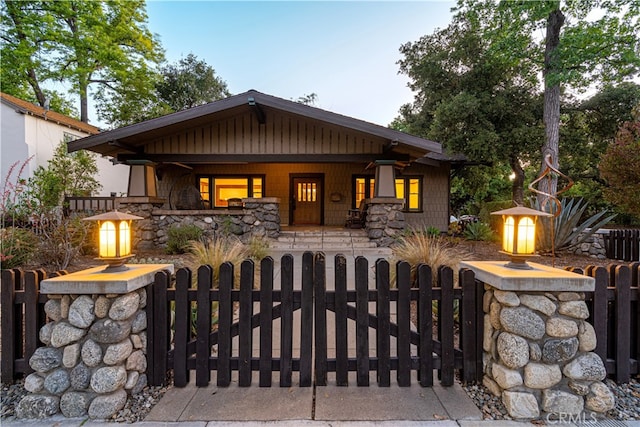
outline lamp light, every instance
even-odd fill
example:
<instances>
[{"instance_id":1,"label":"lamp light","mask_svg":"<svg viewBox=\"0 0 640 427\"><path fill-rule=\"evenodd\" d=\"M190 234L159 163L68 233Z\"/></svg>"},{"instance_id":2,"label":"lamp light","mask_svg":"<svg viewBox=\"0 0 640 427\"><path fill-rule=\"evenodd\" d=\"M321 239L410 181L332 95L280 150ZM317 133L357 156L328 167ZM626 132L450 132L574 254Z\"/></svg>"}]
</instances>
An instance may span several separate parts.
<instances>
[{"instance_id":1,"label":"lamp light","mask_svg":"<svg viewBox=\"0 0 640 427\"><path fill-rule=\"evenodd\" d=\"M128 270L128 267L124 264L126 260L134 256L131 252L131 224L133 220L144 219L141 217L121 212L113 211L85 218L82 220L89 221L96 221L98 225L98 230L99 240L98 244L99 254L97 260L102 260L107 262L107 266L103 272L109 273Z\"/></svg>"},{"instance_id":2,"label":"lamp light","mask_svg":"<svg viewBox=\"0 0 640 427\"><path fill-rule=\"evenodd\" d=\"M533 269L525 262L529 258L535 256L535 239L536 233L535 229L538 217L543 216L550 217L554 215L548 213L524 207L516 207L493 212L490 215L502 215L504 225L503 226L502 250L500 252L509 255L511 260L505 267L517 269Z\"/></svg>"}]
</instances>

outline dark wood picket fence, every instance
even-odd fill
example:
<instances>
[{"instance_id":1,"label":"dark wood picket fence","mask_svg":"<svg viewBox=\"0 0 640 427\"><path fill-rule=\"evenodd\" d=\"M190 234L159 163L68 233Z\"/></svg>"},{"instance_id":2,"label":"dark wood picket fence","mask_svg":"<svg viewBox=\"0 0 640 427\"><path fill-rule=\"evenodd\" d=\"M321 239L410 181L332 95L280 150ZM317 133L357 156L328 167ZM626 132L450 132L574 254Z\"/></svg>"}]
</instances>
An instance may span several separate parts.
<instances>
[{"instance_id":1,"label":"dark wood picket fence","mask_svg":"<svg viewBox=\"0 0 640 427\"><path fill-rule=\"evenodd\" d=\"M637 230L611 230L608 235L604 234L606 250L606 258L620 260L628 262L640 261L640 230L636 229Z\"/></svg>"},{"instance_id":2,"label":"dark wood picket fence","mask_svg":"<svg viewBox=\"0 0 640 427\"><path fill-rule=\"evenodd\" d=\"M586 295L590 313L589 323L593 324L597 337L597 345L595 352L604 360L608 375L621 384L628 382L631 376L640 374L639 366L640 356L640 261L627 265L611 265L607 268L601 267L588 267L584 273L595 278L595 291ZM582 273L580 269L572 269L577 272Z\"/></svg>"},{"instance_id":3,"label":"dark wood picket fence","mask_svg":"<svg viewBox=\"0 0 640 427\"><path fill-rule=\"evenodd\" d=\"M148 377L152 385L164 384L168 370L173 369L175 386L182 387L188 383L191 371L195 371L196 386L207 386L212 371L217 371L217 385L225 387L230 384L233 371L237 371L239 386L251 386L253 371L259 372L259 386L271 386L273 372L279 372L279 386L291 387L293 371L298 373L298 386L326 385L328 374L334 374L337 385L349 385L349 372L355 372L357 386L369 386L370 372L376 372L379 386L390 386L391 372L395 370L398 386L411 386L412 371L416 371L421 386L433 385L433 371L437 370L442 386L453 385L455 371L460 370L464 382L480 381L482 376L482 287L477 287L472 271L460 273L460 287L454 288L453 271L449 268L440 268L436 287L432 287L432 272L428 266L419 266L416 275L417 288L411 288L410 265L404 262L397 264L397 287L391 288L388 261L377 261L375 288L368 283L368 263L365 257L357 257L355 264L355 289L347 290L346 258L338 254L335 261L335 290L326 290L325 254L307 252L302 257L301 289L293 290L293 258L288 254L281 259L280 289L274 289L273 260L268 257L261 261L259 290L254 283L254 264L249 259L242 264L239 289L233 289L234 273L232 264L223 264L215 290L212 269L206 265L197 270L197 289L192 287L192 271L179 269L174 283L168 272L158 273L152 292L153 310L148 317L150 366L154 370ZM273 357L274 322L277 318L280 324L279 356ZM335 343L328 343L328 312L335 320ZM417 331L411 328L411 303L417 305L418 320ZM171 306L175 308L174 343L169 343ZM293 332L300 330L299 351L294 355ZM454 328L461 331L460 346L454 347ZM348 321L355 322L355 337L348 337ZM375 347L369 344L369 329L376 330ZM433 336L434 300L438 332ZM253 328L258 328L258 348L253 343ZM355 354L349 354L348 342L355 342ZM299 311L299 328L294 327L294 313ZM393 319L390 308L394 303L397 319ZM461 324L455 326L457 305ZM335 349L335 354L328 354L328 348ZM218 320L212 330L212 318ZM396 347L391 346L392 336L396 342ZM234 337L237 347L233 348Z\"/></svg>"},{"instance_id":4,"label":"dark wood picket fence","mask_svg":"<svg viewBox=\"0 0 640 427\"><path fill-rule=\"evenodd\" d=\"M220 269L219 288L213 288L213 271L205 265L197 271L198 286L194 289L190 270L181 268L173 278L167 273L157 273L154 284L148 285L148 377L151 384L164 384L169 370L173 368L176 387L185 385L193 371L199 386L208 384L211 371L217 371L217 381L220 386L229 385L232 372L237 372L240 386L251 385L252 372L260 372L259 385L270 385L272 372L278 372L280 386L292 385L292 373L297 372L299 386L326 384L328 374L335 375L335 383L347 385L349 372L355 372L357 385L368 385L370 371L377 371L377 382L383 386L389 383L391 372L395 371L398 384L409 385L414 371L420 384L427 387L432 381L431 370L436 369L442 385L452 384L455 370L460 370L463 381L481 381L482 372L483 284L475 281L472 271L463 270L459 275L459 287L453 287L453 271L440 268L436 287L431 285L431 270L421 265L414 282L407 263L397 265L397 287L389 287L389 264L381 259L376 265L376 284L366 283L369 266L363 258L356 260L356 289L346 289L346 262L341 258L336 261L336 289L325 290L325 260L323 255L307 253L303 256L301 289L293 289L293 258L287 254L281 260L279 289L274 289L273 259L267 258L261 262L260 289L254 289L254 262L244 261L240 275L240 289L233 289L234 266L226 264ZM608 267L587 268L584 273L595 278L597 288L586 296L598 343L595 351L604 361L609 376L622 383L639 374L640 344L640 263ZM1 343L1 382L8 383L31 372L28 361L39 344L39 331L45 322L44 305L48 297L39 293L39 284L46 276L44 271L3 270L0 299ZM327 332L329 316L335 321L335 354L328 354ZM300 349L295 353L292 345L294 316L299 311ZM280 327L280 346L276 358L272 352L273 330ZM412 329L409 316L411 303L418 306L418 326ZM258 328L260 354L254 355L253 331ZM371 355L368 332L375 329L375 349ZM349 335L347 322L355 323L355 337ZM461 335L459 345L454 344L454 331L457 327ZM348 342L356 342L355 354L348 347ZM396 306L396 318L390 316L390 307ZM218 315L212 330L212 315ZM174 324L169 323L175 309ZM436 319L437 328L433 328L432 319Z\"/></svg>"}]
</instances>

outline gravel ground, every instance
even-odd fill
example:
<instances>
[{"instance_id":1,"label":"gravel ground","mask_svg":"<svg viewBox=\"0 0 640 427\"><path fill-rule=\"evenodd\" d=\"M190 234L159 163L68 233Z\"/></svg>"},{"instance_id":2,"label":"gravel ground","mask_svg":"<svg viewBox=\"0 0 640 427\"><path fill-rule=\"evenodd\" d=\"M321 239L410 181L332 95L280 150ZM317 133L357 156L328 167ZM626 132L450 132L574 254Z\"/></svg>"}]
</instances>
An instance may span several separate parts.
<instances>
[{"instance_id":1,"label":"gravel ground","mask_svg":"<svg viewBox=\"0 0 640 427\"><path fill-rule=\"evenodd\" d=\"M611 389L616 398L616 407L606 414L606 418L622 421L636 420L640 420L640 380L632 380L628 383L619 385L609 379L605 381L606 385ZM476 405L483 413L483 419L488 420L511 420L505 408L500 399L489 392L487 388L482 385L468 385L463 387L469 397L473 400Z\"/></svg>"},{"instance_id":2,"label":"gravel ground","mask_svg":"<svg viewBox=\"0 0 640 427\"><path fill-rule=\"evenodd\" d=\"M127 423L133 423L144 420L147 415L156 403L157 404L165 393L172 385L161 387L147 387L140 393L134 396L129 396L125 407L116 414L113 418L106 420L110 422ZM0 407L0 426L4 420L8 421L15 420L15 407L27 392L24 388L24 381L21 380L12 385L2 385Z\"/></svg>"}]
</instances>

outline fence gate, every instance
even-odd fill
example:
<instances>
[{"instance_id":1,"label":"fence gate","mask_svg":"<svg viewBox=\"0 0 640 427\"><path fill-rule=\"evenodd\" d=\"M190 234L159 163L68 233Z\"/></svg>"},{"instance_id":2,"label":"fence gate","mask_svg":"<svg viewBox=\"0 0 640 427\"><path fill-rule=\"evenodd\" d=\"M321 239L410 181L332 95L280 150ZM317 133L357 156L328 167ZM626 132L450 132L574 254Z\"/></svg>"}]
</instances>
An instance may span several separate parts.
<instances>
[{"instance_id":1,"label":"fence gate","mask_svg":"<svg viewBox=\"0 0 640 427\"><path fill-rule=\"evenodd\" d=\"M183 387L189 382L191 371L195 371L195 383L200 388L209 385L212 370L217 372L217 386L229 387L235 370L239 387L252 386L252 373L259 372L258 386L271 387L273 372L278 372L280 387L290 387L293 383L293 373L297 371L299 387L326 386L329 374L335 375L336 385L349 386L349 372L355 372L357 386L369 386L371 372L375 372L379 386L388 387L391 383L391 373L395 370L398 386L410 386L414 370L421 386L432 386L434 368L443 386L453 385L455 370L461 370L464 382L480 381L482 376L482 286L476 286L472 272L464 270L459 275L460 287L455 287L451 268L440 268L436 287L432 286L432 271L427 265L421 265L413 273L409 264L402 262L396 266L395 286L391 286L389 262L379 259L375 266L375 286L368 286L369 266L366 257L357 257L355 263L355 289L347 289L347 263L344 256L337 255L335 261L335 290L326 289L326 261L323 253L305 252L302 257L300 289L294 290L294 258L290 255L282 256L279 289L274 289L274 261L269 256L261 261L259 290L254 284L254 262L248 259L241 264L238 290L233 287L236 272L230 262L221 266L218 277L209 266L199 267L195 281L189 269L178 269L174 283L168 272L157 273L154 285L149 287L151 303L148 307L148 375L151 386L165 383L167 370L174 369L174 386ZM417 329L411 326L412 304L417 317ZM375 345L371 344L370 331L375 331ZM300 340L294 348L294 333ZM454 330L460 333L456 345Z\"/></svg>"}]
</instances>

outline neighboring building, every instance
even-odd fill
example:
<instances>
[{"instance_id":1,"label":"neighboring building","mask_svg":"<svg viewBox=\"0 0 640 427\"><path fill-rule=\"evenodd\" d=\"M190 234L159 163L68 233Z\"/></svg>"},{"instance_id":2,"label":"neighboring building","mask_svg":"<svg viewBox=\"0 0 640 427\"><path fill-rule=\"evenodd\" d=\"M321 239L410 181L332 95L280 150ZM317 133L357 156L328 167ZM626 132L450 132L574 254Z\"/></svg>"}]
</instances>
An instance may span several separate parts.
<instances>
[{"instance_id":1,"label":"neighboring building","mask_svg":"<svg viewBox=\"0 0 640 427\"><path fill-rule=\"evenodd\" d=\"M238 95L169 115L73 141L69 145L70 151L86 149L132 164L128 196L140 196L135 203L154 203L156 222L168 215L227 215L235 212L232 208L242 199L245 204L267 199L276 204L280 224L343 226L349 210L358 207L364 199L370 207L367 221L373 221L390 209L396 212L384 220L396 229L409 225L434 226L446 232L449 222L449 178L450 166L439 143L331 112L250 90ZM371 238L379 240L381 234L393 235L395 231L367 222Z\"/></svg>"},{"instance_id":2,"label":"neighboring building","mask_svg":"<svg viewBox=\"0 0 640 427\"><path fill-rule=\"evenodd\" d=\"M39 166L46 167L48 160L52 159L55 148L62 141L67 142L97 134L101 131L96 127L56 112L41 107L4 93L0 93L1 102L0 119L0 149L2 179L5 179L11 165L17 162L21 164L30 157L34 157L27 165L23 173L23 178L32 177L35 170ZM97 180L102 184L102 188L96 196L100 195L107 196L113 193L120 195L127 190L128 169L127 165L115 165L107 158L99 156L96 160L98 168Z\"/></svg>"}]
</instances>

